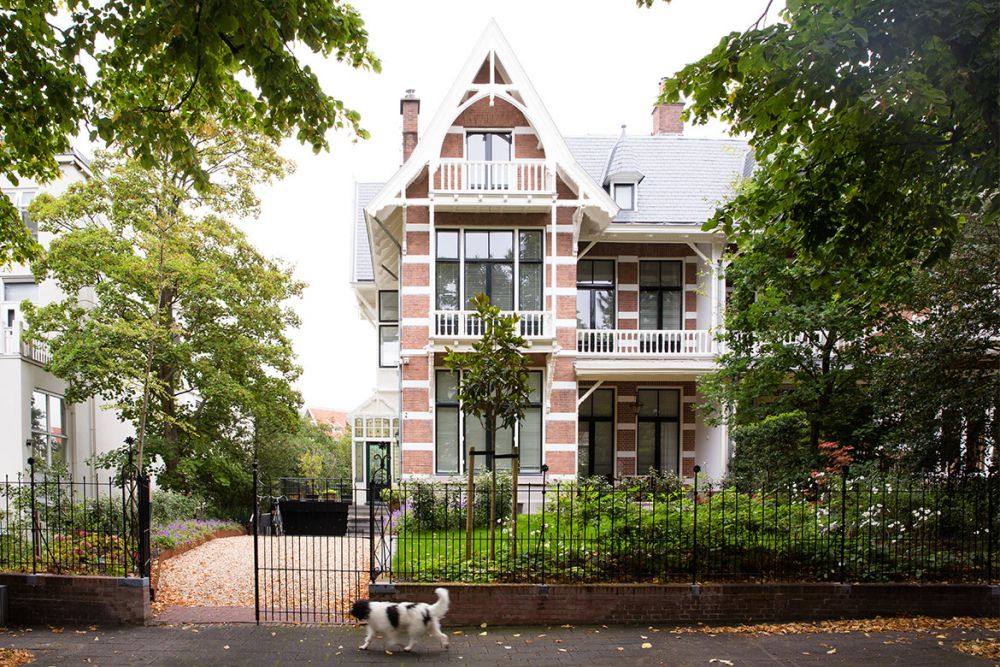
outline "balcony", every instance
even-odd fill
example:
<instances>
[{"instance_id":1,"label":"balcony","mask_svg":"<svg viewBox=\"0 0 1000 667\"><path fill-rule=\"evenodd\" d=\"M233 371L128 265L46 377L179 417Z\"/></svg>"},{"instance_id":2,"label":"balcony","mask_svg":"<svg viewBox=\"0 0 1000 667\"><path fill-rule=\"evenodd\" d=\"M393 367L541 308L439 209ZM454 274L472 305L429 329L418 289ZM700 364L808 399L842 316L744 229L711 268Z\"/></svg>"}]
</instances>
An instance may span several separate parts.
<instances>
[{"instance_id":1,"label":"balcony","mask_svg":"<svg viewBox=\"0 0 1000 667\"><path fill-rule=\"evenodd\" d=\"M644 358L690 358L715 356L718 348L715 339L708 330L627 330L619 329L593 330L579 329L577 333L577 349L580 356Z\"/></svg>"},{"instance_id":2,"label":"balcony","mask_svg":"<svg viewBox=\"0 0 1000 667\"><path fill-rule=\"evenodd\" d=\"M43 343L28 343L23 336L23 324L18 322L12 327L0 327L0 357L21 357L42 364L50 363L52 357L47 344Z\"/></svg>"},{"instance_id":3,"label":"balcony","mask_svg":"<svg viewBox=\"0 0 1000 667\"><path fill-rule=\"evenodd\" d=\"M437 338L464 340L479 338L483 333L483 323L475 311L435 311L433 319L433 330L432 335ZM518 324L520 334L527 339L541 339L552 338L553 334L552 321L550 314L544 311L518 311L503 313L507 315L515 314L520 318Z\"/></svg>"},{"instance_id":4,"label":"balcony","mask_svg":"<svg viewBox=\"0 0 1000 667\"><path fill-rule=\"evenodd\" d=\"M434 171L430 190L437 193L460 195L539 195L550 194L555 191L555 181L553 173L544 160L486 161L470 161L462 159L442 159Z\"/></svg>"}]
</instances>

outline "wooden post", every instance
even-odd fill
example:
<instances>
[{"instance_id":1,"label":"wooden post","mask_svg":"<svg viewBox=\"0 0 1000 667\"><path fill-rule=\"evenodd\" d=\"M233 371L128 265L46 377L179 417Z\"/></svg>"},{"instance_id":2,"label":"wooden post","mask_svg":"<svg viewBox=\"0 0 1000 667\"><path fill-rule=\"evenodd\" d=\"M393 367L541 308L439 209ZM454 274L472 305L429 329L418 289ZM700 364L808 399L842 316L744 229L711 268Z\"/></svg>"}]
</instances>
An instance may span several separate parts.
<instances>
[{"instance_id":1,"label":"wooden post","mask_svg":"<svg viewBox=\"0 0 1000 667\"><path fill-rule=\"evenodd\" d=\"M489 516L490 526L490 551L489 558L492 563L495 559L495 540L496 518L496 460L494 459L491 466L490 506Z\"/></svg>"},{"instance_id":2,"label":"wooden post","mask_svg":"<svg viewBox=\"0 0 1000 667\"><path fill-rule=\"evenodd\" d=\"M468 453L467 466L468 473L467 494L466 502L467 506L466 529L466 560L471 561L473 525L474 493L474 472L475 452L475 448L470 448Z\"/></svg>"},{"instance_id":3,"label":"wooden post","mask_svg":"<svg viewBox=\"0 0 1000 667\"><path fill-rule=\"evenodd\" d=\"M516 444L512 449L511 469L512 489L511 528L510 532L511 548L511 562L510 567L512 571L517 554L517 520L518 498L519 449Z\"/></svg>"}]
</instances>

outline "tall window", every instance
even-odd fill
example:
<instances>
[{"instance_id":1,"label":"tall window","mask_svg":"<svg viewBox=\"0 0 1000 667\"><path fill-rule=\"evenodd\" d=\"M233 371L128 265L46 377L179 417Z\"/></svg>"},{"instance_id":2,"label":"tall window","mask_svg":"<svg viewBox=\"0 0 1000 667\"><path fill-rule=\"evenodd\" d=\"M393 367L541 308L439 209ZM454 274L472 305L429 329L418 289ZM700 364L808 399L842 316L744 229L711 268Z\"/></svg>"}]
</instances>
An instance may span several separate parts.
<instances>
[{"instance_id":1,"label":"tall window","mask_svg":"<svg viewBox=\"0 0 1000 667\"><path fill-rule=\"evenodd\" d=\"M460 232L456 230L444 230L436 232L436 258L435 271L436 297L435 306L436 310L460 310L460 285L461 259L459 250L460 246Z\"/></svg>"},{"instance_id":2,"label":"tall window","mask_svg":"<svg viewBox=\"0 0 1000 667\"><path fill-rule=\"evenodd\" d=\"M66 412L63 397L36 390L32 394L31 402L32 448L36 463L49 467L64 465L68 463L67 453L68 436L66 428Z\"/></svg>"},{"instance_id":3,"label":"tall window","mask_svg":"<svg viewBox=\"0 0 1000 667\"><path fill-rule=\"evenodd\" d=\"M394 367L398 365L400 348L399 339L399 308L398 291L379 291L379 367Z\"/></svg>"},{"instance_id":4,"label":"tall window","mask_svg":"<svg viewBox=\"0 0 1000 667\"><path fill-rule=\"evenodd\" d=\"M514 310L514 274L513 231L465 231L465 265L464 269L465 287L464 291L466 308L471 309L472 298L478 293L486 293L492 304L504 310Z\"/></svg>"},{"instance_id":5,"label":"tall window","mask_svg":"<svg viewBox=\"0 0 1000 667\"><path fill-rule=\"evenodd\" d=\"M577 265L577 319L578 329L615 329L615 263L611 260L580 260Z\"/></svg>"},{"instance_id":6,"label":"tall window","mask_svg":"<svg viewBox=\"0 0 1000 667\"><path fill-rule=\"evenodd\" d=\"M453 474L465 471L466 453L471 446L481 452L494 452L498 454L510 454L515 437L520 450L520 470L527 472L538 472L541 466L542 418L542 374L538 371L529 372L530 402L523 420L513 429L499 429L495 447L485 426L476 418L462 413L457 394L459 375L448 371L437 371L435 391L436 429L435 433L436 469L437 474ZM476 468L487 469L495 463L490 457L477 457ZM510 470L510 459L500 459L495 461L497 469Z\"/></svg>"},{"instance_id":7,"label":"tall window","mask_svg":"<svg viewBox=\"0 0 1000 667\"><path fill-rule=\"evenodd\" d=\"M578 433L579 448L578 461L578 472L580 476L592 476L599 475L609 477L614 475L614 389L596 389L579 406ZM586 392L582 389L581 394Z\"/></svg>"},{"instance_id":8,"label":"tall window","mask_svg":"<svg viewBox=\"0 0 1000 667\"><path fill-rule=\"evenodd\" d=\"M682 261L644 261L640 263L639 328L645 330L682 330L683 287L682 278Z\"/></svg>"},{"instance_id":9,"label":"tall window","mask_svg":"<svg viewBox=\"0 0 1000 667\"><path fill-rule=\"evenodd\" d=\"M471 299L478 293L486 293L493 304L504 310L538 311L543 309L544 261L544 239L542 230L440 230L436 232L435 293L435 310L459 310L461 305L471 310ZM515 238L517 246L515 255Z\"/></svg>"},{"instance_id":10,"label":"tall window","mask_svg":"<svg viewBox=\"0 0 1000 667\"><path fill-rule=\"evenodd\" d=\"M680 475L680 440L679 436L680 418L680 391L676 389L640 389L637 393L638 412L637 435L637 452L636 473L645 474L651 469L661 472L671 472Z\"/></svg>"}]
</instances>

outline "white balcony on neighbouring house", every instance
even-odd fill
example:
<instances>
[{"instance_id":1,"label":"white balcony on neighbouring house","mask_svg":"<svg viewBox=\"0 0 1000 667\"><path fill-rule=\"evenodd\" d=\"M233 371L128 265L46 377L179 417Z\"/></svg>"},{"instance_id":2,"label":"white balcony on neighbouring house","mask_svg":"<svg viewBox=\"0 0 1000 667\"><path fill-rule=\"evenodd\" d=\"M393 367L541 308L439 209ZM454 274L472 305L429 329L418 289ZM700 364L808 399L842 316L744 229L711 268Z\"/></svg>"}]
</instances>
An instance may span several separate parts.
<instances>
[{"instance_id":1,"label":"white balcony on neighbouring house","mask_svg":"<svg viewBox=\"0 0 1000 667\"><path fill-rule=\"evenodd\" d=\"M442 159L434 170L430 190L437 193L463 195L535 195L552 194L555 190L554 174L544 160L482 161L472 161L461 159Z\"/></svg>"},{"instance_id":2,"label":"white balcony on neighbouring house","mask_svg":"<svg viewBox=\"0 0 1000 667\"><path fill-rule=\"evenodd\" d=\"M460 340L474 339L482 336L484 324L475 311L446 311L434 311L432 335L437 338ZM509 315L515 315L519 317L518 325L519 333L527 339L539 339L552 338L553 332L551 315L544 311L519 311L503 313Z\"/></svg>"},{"instance_id":3,"label":"white balcony on neighbouring house","mask_svg":"<svg viewBox=\"0 0 1000 667\"><path fill-rule=\"evenodd\" d=\"M689 358L714 356L718 351L717 342L708 330L671 330L577 329L577 351L580 356L642 358Z\"/></svg>"},{"instance_id":4,"label":"white balcony on neighbouring house","mask_svg":"<svg viewBox=\"0 0 1000 667\"><path fill-rule=\"evenodd\" d=\"M0 356L13 357L21 357L41 364L45 364L51 361L51 354L46 343L29 343L23 335L23 324L18 322L12 327L0 327Z\"/></svg>"}]
</instances>

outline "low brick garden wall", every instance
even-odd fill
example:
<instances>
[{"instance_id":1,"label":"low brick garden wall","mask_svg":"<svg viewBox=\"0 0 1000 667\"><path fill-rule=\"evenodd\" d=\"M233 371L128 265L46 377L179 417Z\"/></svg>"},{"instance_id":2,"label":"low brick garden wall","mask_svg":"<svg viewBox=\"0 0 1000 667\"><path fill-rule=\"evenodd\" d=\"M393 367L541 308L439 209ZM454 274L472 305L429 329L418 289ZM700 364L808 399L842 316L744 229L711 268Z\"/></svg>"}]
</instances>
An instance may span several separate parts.
<instances>
[{"instance_id":1,"label":"low brick garden wall","mask_svg":"<svg viewBox=\"0 0 1000 667\"><path fill-rule=\"evenodd\" d=\"M73 624L129 625L143 625L151 619L151 612L148 579L77 575L25 574L2 573L0 577L0 585L7 585L9 625L45 624L50 625Z\"/></svg>"},{"instance_id":2,"label":"low brick garden wall","mask_svg":"<svg viewBox=\"0 0 1000 667\"><path fill-rule=\"evenodd\" d=\"M451 606L445 622L450 625L491 624L585 624L616 623L731 624L761 622L803 621L884 616L923 615L939 617L1000 615L1000 586L953 584L773 584L650 585L646 584L540 585L502 584L443 584L450 590ZM372 592L373 599L393 601L434 601L436 584L396 583L393 592Z\"/></svg>"}]
</instances>

